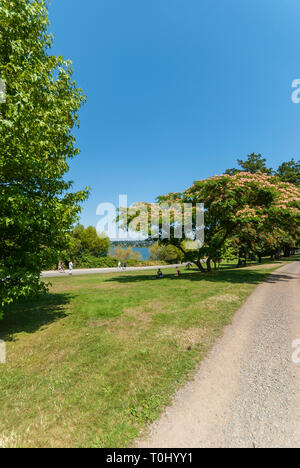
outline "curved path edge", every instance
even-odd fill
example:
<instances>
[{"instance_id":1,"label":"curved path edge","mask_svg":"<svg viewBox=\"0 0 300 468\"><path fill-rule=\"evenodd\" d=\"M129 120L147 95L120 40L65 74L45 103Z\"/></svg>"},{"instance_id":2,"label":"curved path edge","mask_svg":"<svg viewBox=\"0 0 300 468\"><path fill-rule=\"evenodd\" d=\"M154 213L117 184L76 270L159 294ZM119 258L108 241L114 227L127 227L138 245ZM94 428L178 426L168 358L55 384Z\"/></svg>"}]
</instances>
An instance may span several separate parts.
<instances>
[{"instance_id":1,"label":"curved path edge","mask_svg":"<svg viewBox=\"0 0 300 468\"><path fill-rule=\"evenodd\" d=\"M299 422L300 408L299 388L300 380L300 365L293 362L292 357L294 350L292 346L294 340L300 339L300 262L295 262L284 266L272 273L264 283L259 285L236 314L231 325L225 328L224 334L201 364L193 379L176 393L172 406L166 409L162 417L151 426L147 438L136 442L136 447L159 448L233 447L300 447L300 426Z\"/></svg>"}]
</instances>

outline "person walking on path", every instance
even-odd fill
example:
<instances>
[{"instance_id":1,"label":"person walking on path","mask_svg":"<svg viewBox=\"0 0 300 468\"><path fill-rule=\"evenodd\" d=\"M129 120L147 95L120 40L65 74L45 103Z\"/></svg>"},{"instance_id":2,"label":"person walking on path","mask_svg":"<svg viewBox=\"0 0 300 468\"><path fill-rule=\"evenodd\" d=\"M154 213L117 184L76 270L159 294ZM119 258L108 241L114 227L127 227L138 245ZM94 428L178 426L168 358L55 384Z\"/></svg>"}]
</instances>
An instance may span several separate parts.
<instances>
[{"instance_id":1,"label":"person walking on path","mask_svg":"<svg viewBox=\"0 0 300 468\"><path fill-rule=\"evenodd\" d=\"M118 265L118 269L121 270L121 262L119 260Z\"/></svg>"},{"instance_id":2,"label":"person walking on path","mask_svg":"<svg viewBox=\"0 0 300 468\"><path fill-rule=\"evenodd\" d=\"M69 275L72 275L73 273L73 263L71 260L69 263Z\"/></svg>"}]
</instances>

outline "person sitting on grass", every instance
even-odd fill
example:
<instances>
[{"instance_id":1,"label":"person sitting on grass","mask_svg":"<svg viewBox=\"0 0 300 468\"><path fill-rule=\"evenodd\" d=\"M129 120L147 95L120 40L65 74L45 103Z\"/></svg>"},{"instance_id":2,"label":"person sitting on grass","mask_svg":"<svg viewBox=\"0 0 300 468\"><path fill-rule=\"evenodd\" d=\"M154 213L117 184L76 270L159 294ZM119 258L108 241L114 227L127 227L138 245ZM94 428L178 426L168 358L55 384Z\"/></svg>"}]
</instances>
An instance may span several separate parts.
<instances>
[{"instance_id":1,"label":"person sitting on grass","mask_svg":"<svg viewBox=\"0 0 300 468\"><path fill-rule=\"evenodd\" d=\"M163 274L160 268L159 268L157 272L157 278L159 279L163 278Z\"/></svg>"}]
</instances>

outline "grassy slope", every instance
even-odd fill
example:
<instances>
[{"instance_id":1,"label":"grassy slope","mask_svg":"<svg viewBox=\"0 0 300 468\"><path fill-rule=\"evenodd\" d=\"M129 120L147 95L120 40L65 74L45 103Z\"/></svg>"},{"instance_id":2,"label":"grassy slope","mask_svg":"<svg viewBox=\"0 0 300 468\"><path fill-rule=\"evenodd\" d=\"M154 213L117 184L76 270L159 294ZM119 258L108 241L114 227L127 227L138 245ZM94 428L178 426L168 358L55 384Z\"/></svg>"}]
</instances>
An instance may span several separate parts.
<instances>
[{"instance_id":1,"label":"grassy slope","mask_svg":"<svg viewBox=\"0 0 300 468\"><path fill-rule=\"evenodd\" d=\"M97 446L114 447L128 446L147 423L158 417L163 406L169 403L174 392L201 360L236 311L256 285L263 281L268 273L281 264L258 266L240 270L226 270L206 276L194 271L186 272L178 279L171 269L163 280L153 279L153 272L54 278L51 294L41 299L15 306L0 324L0 338L7 340L7 364L0 366L0 446L77 447Z\"/></svg>"}]
</instances>

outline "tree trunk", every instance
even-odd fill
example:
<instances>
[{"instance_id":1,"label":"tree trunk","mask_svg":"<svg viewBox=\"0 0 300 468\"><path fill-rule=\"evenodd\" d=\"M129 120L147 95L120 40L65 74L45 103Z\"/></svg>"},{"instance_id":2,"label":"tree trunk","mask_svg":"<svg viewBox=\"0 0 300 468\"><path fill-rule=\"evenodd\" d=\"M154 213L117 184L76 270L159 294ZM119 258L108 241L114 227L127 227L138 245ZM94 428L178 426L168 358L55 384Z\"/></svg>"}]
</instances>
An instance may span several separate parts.
<instances>
[{"instance_id":1,"label":"tree trunk","mask_svg":"<svg viewBox=\"0 0 300 468\"><path fill-rule=\"evenodd\" d=\"M202 273L205 273L206 271L204 267L202 265L201 260L199 260L194 262L193 262L198 268Z\"/></svg>"},{"instance_id":2,"label":"tree trunk","mask_svg":"<svg viewBox=\"0 0 300 468\"><path fill-rule=\"evenodd\" d=\"M276 253L275 254L275 259L279 260L281 256L280 253L281 255L281 249L277 249Z\"/></svg>"},{"instance_id":3,"label":"tree trunk","mask_svg":"<svg viewBox=\"0 0 300 468\"><path fill-rule=\"evenodd\" d=\"M207 266L207 271L210 272L211 272L211 260L210 256L207 260L206 264Z\"/></svg>"},{"instance_id":4,"label":"tree trunk","mask_svg":"<svg viewBox=\"0 0 300 468\"><path fill-rule=\"evenodd\" d=\"M259 264L262 264L262 255L260 254L258 254Z\"/></svg>"}]
</instances>

